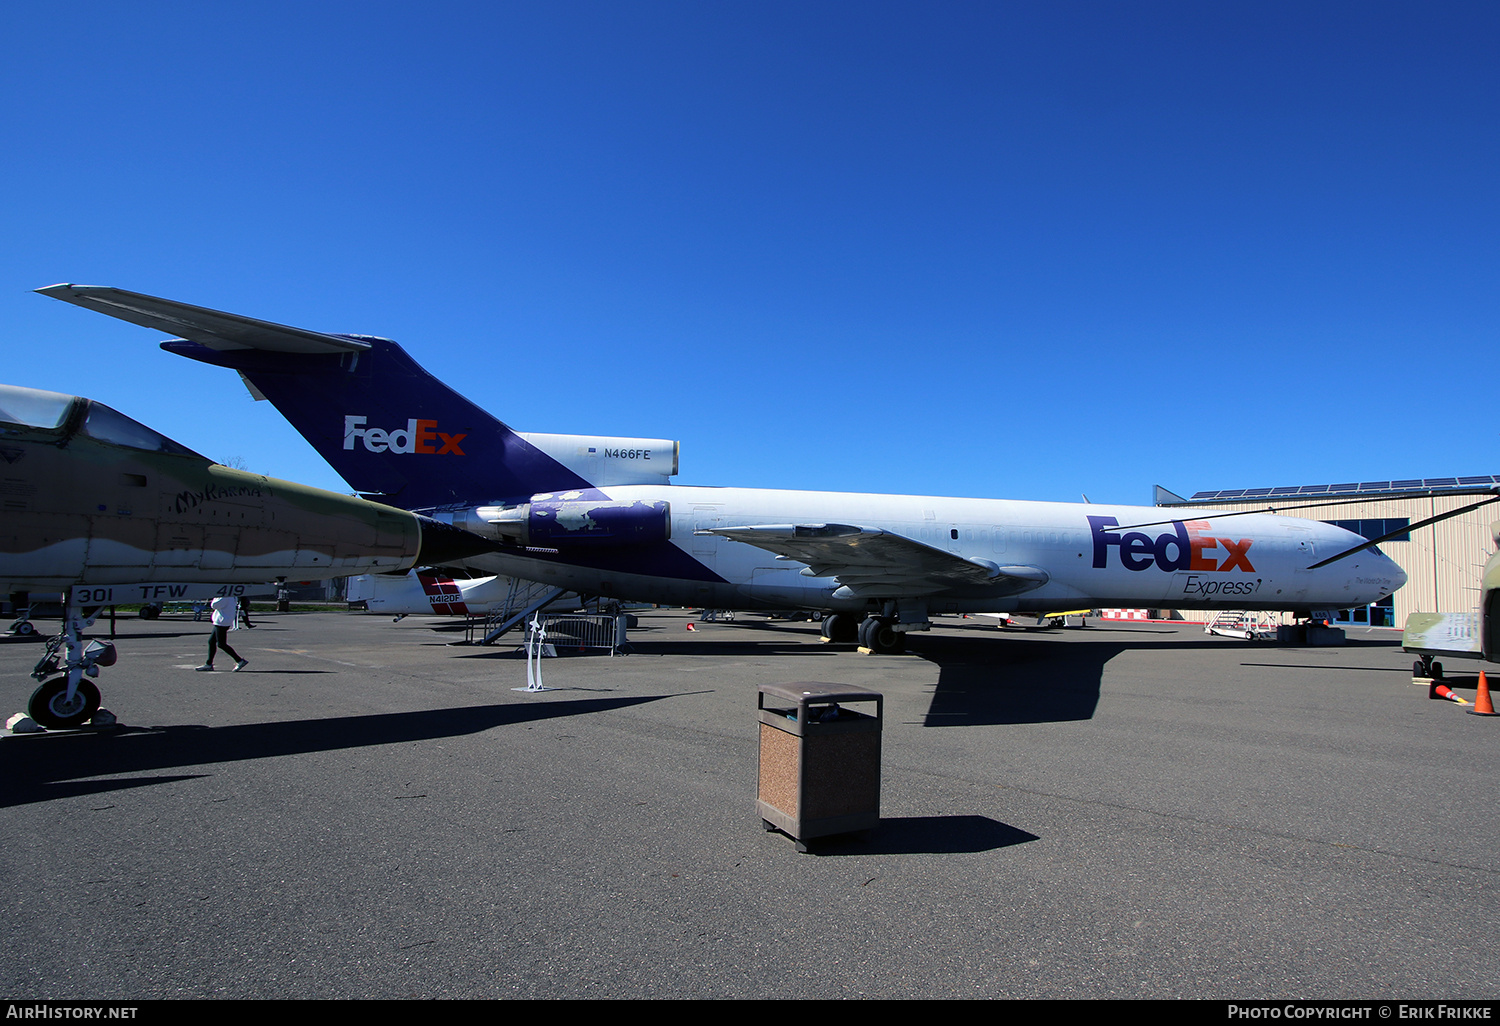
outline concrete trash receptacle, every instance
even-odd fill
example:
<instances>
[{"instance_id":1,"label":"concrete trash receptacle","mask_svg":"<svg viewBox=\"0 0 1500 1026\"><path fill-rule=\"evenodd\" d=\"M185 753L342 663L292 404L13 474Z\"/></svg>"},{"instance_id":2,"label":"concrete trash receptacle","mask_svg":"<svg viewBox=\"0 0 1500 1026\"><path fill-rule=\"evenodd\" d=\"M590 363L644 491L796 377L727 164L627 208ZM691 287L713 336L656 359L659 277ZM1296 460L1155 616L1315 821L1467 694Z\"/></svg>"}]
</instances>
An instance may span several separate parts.
<instances>
[{"instance_id":1,"label":"concrete trash receptacle","mask_svg":"<svg viewBox=\"0 0 1500 1026\"><path fill-rule=\"evenodd\" d=\"M810 839L870 829L879 823L880 756L883 702L882 694L842 684L804 682L762 685L758 690L759 734L758 807L765 830L778 829L795 839L798 851L806 851ZM847 708L851 703L874 703L874 714Z\"/></svg>"}]
</instances>

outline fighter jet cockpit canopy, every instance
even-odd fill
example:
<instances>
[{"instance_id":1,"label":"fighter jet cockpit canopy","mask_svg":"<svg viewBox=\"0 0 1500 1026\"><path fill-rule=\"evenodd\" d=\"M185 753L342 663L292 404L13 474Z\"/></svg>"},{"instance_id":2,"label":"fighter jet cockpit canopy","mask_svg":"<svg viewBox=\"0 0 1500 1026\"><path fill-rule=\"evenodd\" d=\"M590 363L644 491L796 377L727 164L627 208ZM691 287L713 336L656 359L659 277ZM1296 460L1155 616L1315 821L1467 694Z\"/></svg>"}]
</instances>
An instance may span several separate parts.
<instances>
[{"instance_id":1,"label":"fighter jet cockpit canopy","mask_svg":"<svg viewBox=\"0 0 1500 1026\"><path fill-rule=\"evenodd\" d=\"M47 430L56 430L62 427L77 397L58 393L8 385L0 385L0 421L10 424Z\"/></svg>"},{"instance_id":2,"label":"fighter jet cockpit canopy","mask_svg":"<svg viewBox=\"0 0 1500 1026\"><path fill-rule=\"evenodd\" d=\"M63 442L81 432L85 436L104 443L150 452L189 456L204 460L201 455L99 402L60 393L0 384L0 425L10 425L17 428L59 433ZM0 426L0 434L7 433Z\"/></svg>"}]
</instances>

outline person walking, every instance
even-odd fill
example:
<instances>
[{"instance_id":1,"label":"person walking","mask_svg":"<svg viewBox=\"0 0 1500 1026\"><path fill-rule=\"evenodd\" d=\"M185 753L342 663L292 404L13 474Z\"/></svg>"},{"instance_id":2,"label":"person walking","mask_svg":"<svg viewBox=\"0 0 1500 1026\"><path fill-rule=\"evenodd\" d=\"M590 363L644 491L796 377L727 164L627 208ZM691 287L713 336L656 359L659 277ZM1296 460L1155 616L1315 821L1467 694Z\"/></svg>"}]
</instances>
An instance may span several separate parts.
<instances>
[{"instance_id":1,"label":"person walking","mask_svg":"<svg viewBox=\"0 0 1500 1026\"><path fill-rule=\"evenodd\" d=\"M248 664L227 642L227 632L235 627L238 610L238 599L233 596L215 597L211 602L211 626L208 647L207 661L194 669L198 671L213 671L216 652L219 648L236 661L234 673L242 669Z\"/></svg>"}]
</instances>

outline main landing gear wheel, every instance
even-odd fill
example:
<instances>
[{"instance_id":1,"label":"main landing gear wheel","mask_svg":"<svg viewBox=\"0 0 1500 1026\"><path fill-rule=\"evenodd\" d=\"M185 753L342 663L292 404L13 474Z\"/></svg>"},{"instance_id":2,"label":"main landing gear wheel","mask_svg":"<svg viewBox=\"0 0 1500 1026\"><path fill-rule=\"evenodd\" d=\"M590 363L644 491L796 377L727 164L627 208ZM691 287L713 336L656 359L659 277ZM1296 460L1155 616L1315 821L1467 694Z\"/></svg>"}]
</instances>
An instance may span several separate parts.
<instances>
[{"instance_id":1,"label":"main landing gear wheel","mask_svg":"<svg viewBox=\"0 0 1500 1026\"><path fill-rule=\"evenodd\" d=\"M905 639L903 634L895 630L890 622L882 618L868 617L861 624L859 630L859 646L878 654L891 654L903 651Z\"/></svg>"},{"instance_id":2,"label":"main landing gear wheel","mask_svg":"<svg viewBox=\"0 0 1500 1026\"><path fill-rule=\"evenodd\" d=\"M860 622L854 614L844 613L828 614L822 620L822 635L829 643L851 643L859 640L859 634Z\"/></svg>"},{"instance_id":3,"label":"main landing gear wheel","mask_svg":"<svg viewBox=\"0 0 1500 1026\"><path fill-rule=\"evenodd\" d=\"M1413 663L1413 678L1429 678L1433 680L1441 680L1443 676L1442 663L1433 660L1431 656L1423 656Z\"/></svg>"},{"instance_id":4,"label":"main landing gear wheel","mask_svg":"<svg viewBox=\"0 0 1500 1026\"><path fill-rule=\"evenodd\" d=\"M28 706L28 714L37 724L50 729L66 729L80 727L89 721L100 708L101 696L99 690L91 681L84 679L79 681L72 702L67 700L67 676L62 675L45 682L32 694Z\"/></svg>"}]
</instances>

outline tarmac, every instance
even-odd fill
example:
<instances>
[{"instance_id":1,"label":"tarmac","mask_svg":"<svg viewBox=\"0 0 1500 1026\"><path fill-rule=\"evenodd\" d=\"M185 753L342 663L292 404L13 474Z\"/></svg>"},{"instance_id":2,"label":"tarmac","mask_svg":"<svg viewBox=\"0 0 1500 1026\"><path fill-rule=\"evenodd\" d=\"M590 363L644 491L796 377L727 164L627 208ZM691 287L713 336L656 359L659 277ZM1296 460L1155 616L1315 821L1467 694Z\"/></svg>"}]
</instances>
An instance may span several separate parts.
<instances>
[{"instance_id":1,"label":"tarmac","mask_svg":"<svg viewBox=\"0 0 1500 1026\"><path fill-rule=\"evenodd\" d=\"M629 655L563 655L542 663L547 692L528 695L517 645L455 648L430 618L327 613L265 614L230 641L250 662L243 672L198 673L208 628L189 619L119 620L119 662L98 678L117 731L1 737L0 881L7 897L0 990L11 999L304 998L1128 998L1494 1000L1500 992L1495 755L1500 723L1426 697L1391 631L1352 630L1346 647L1301 648L1209 637L1196 625L1090 623L1086 629L1023 630L949 618L895 657L820 643L817 625L746 618L687 631L687 611L644 611ZM799 855L788 836L763 831L756 809L758 685L823 680L884 693L881 826ZM40 644L0 642L0 679L11 710L23 709Z\"/></svg>"}]
</instances>

